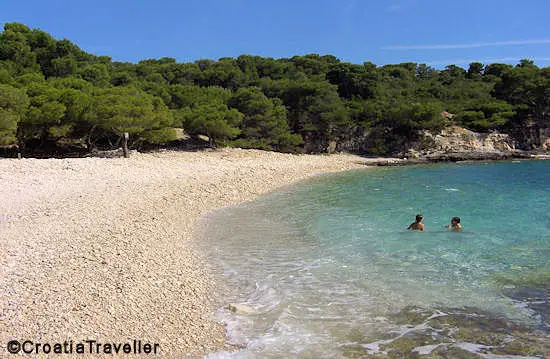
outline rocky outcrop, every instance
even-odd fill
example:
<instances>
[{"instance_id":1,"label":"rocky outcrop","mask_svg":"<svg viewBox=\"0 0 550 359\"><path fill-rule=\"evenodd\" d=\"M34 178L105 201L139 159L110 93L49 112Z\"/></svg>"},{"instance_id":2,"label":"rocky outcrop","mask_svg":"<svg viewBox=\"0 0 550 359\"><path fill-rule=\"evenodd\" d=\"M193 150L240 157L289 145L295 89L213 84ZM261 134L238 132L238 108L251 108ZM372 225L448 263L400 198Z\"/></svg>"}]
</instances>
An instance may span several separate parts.
<instances>
[{"instance_id":1,"label":"rocky outcrop","mask_svg":"<svg viewBox=\"0 0 550 359\"><path fill-rule=\"evenodd\" d=\"M357 131L349 140L339 141L335 147L336 151L380 155L387 155L388 151L401 157L413 159L441 160L445 161L468 160L492 160L505 159L513 157L527 157L526 150L532 153L534 148L538 148L542 152L550 150L550 130L540 130L532 136L533 140L528 144L518 141L515 135L495 132L489 133L478 133L458 126L452 125L439 132L421 131L415 134L416 139L408 142L403 138L390 138L391 134L382 132L364 132ZM385 138L386 142L379 139Z\"/></svg>"},{"instance_id":2,"label":"rocky outcrop","mask_svg":"<svg viewBox=\"0 0 550 359\"><path fill-rule=\"evenodd\" d=\"M446 128L439 133L425 132L421 135L421 140L410 149L404 155L409 158L421 158L429 160L451 161L466 160L500 160L515 157L522 157L527 156L521 151L517 149L517 143L510 135L496 132L490 133L477 133L454 125Z\"/></svg>"},{"instance_id":3,"label":"rocky outcrop","mask_svg":"<svg viewBox=\"0 0 550 359\"><path fill-rule=\"evenodd\" d=\"M512 133L514 137L518 139L518 148L529 151L536 152L546 152L550 151L550 128L545 127L541 127L535 124L528 124L528 125L512 129L511 133Z\"/></svg>"},{"instance_id":4,"label":"rocky outcrop","mask_svg":"<svg viewBox=\"0 0 550 359\"><path fill-rule=\"evenodd\" d=\"M424 133L423 141L425 145L429 144L429 151L455 152L513 152L516 148L516 143L508 134L498 133L478 133L456 126L451 126L436 134L428 132Z\"/></svg>"},{"instance_id":5,"label":"rocky outcrop","mask_svg":"<svg viewBox=\"0 0 550 359\"><path fill-rule=\"evenodd\" d=\"M360 126L351 129L348 136L330 141L326 139L322 141L306 134L305 138L304 153L323 153L346 152L377 156L386 156L390 155L408 159L434 161L483 160L500 160L512 158L527 158L531 155L544 155L550 153L550 128L538 127L534 125L513 129L509 129L509 133L492 132L488 133L478 133L453 124L438 132L422 131L415 132L406 137L403 133L397 134L388 129L382 128L375 128L367 130ZM441 114L450 122L453 123L453 115L445 112Z\"/></svg>"}]
</instances>

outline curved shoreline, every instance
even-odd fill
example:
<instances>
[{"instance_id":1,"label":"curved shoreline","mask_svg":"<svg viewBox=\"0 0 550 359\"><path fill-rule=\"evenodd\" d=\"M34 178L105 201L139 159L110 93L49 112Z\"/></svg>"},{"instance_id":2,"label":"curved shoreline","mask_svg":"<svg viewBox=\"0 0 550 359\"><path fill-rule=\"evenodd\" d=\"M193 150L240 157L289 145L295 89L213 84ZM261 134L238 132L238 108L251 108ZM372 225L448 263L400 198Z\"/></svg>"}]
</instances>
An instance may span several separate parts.
<instances>
[{"instance_id":1,"label":"curved shoreline","mask_svg":"<svg viewBox=\"0 0 550 359\"><path fill-rule=\"evenodd\" d=\"M379 160L350 155L293 155L253 150L224 149L206 152L162 152L134 155L129 159L8 159L0 161L0 197L3 203L0 207L0 289L3 314L0 318L0 351L6 350L5 343L12 339L51 343L67 341L96 340L100 342L124 343L136 339L159 344L162 356L183 355L195 357L224 348L226 344L224 327L210 320L217 288L201 255L192 243L198 219L212 210L248 201L298 180L317 174L362 168Z\"/></svg>"}]
</instances>

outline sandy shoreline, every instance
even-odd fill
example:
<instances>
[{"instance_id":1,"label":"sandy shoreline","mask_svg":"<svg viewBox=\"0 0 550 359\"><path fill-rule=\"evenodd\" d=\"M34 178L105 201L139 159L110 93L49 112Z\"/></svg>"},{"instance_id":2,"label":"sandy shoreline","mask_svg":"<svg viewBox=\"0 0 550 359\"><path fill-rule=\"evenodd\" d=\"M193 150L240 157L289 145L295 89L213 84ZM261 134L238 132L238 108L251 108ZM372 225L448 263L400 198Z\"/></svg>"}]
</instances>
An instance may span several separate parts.
<instances>
[{"instance_id":1,"label":"sandy shoreline","mask_svg":"<svg viewBox=\"0 0 550 359\"><path fill-rule=\"evenodd\" d=\"M193 246L193 231L199 218L210 211L229 205L245 202L292 182L318 174L364 167L370 160L351 155L309 156L235 149L209 152L166 152L134 155L129 159L0 159L0 307L0 352L5 353L7 341L14 339L48 343L89 339L101 342L125 343L134 339L160 344L162 357L198 356L225 347L224 327L210 320L216 289L203 259Z\"/></svg>"}]
</instances>

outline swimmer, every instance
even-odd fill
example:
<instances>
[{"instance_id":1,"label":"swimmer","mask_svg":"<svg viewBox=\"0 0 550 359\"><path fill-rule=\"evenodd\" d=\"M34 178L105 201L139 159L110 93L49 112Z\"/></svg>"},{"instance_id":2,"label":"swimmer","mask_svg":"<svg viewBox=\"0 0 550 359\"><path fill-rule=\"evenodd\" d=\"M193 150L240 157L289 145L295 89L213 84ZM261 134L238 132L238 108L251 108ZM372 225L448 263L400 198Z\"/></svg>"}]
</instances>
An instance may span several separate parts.
<instances>
[{"instance_id":1,"label":"swimmer","mask_svg":"<svg viewBox=\"0 0 550 359\"><path fill-rule=\"evenodd\" d=\"M451 224L444 227L452 229L454 231L461 232L462 230L462 228L460 222L460 218L458 217L453 217L451 220Z\"/></svg>"},{"instance_id":2,"label":"swimmer","mask_svg":"<svg viewBox=\"0 0 550 359\"><path fill-rule=\"evenodd\" d=\"M424 225L422 222L424 218L423 215L419 214L417 214L416 217L416 221L410 224L407 230L415 230L424 231Z\"/></svg>"}]
</instances>

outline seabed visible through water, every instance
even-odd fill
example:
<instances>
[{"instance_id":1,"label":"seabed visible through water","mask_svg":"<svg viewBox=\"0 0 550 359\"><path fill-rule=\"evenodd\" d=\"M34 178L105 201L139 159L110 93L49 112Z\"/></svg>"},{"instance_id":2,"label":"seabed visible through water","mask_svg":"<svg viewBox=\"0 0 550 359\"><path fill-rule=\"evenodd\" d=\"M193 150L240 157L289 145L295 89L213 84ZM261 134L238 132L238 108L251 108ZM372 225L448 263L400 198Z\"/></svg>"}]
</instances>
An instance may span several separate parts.
<instances>
[{"instance_id":1,"label":"seabed visible through water","mask_svg":"<svg viewBox=\"0 0 550 359\"><path fill-rule=\"evenodd\" d=\"M550 161L524 161L465 164L424 165L401 168L376 168L315 177L249 203L216 212L204 221L204 245L221 277L233 290L218 313L218 319L226 323L230 340L246 349L231 353L216 353L210 357L258 358L271 357L384 357L473 358L542 357L550 355L549 295L550 291ZM426 231L421 233L404 230L419 212L424 214ZM444 228L454 216L460 216L464 231L458 234ZM249 314L232 313L224 307L229 303L240 303L252 309Z\"/></svg>"}]
</instances>

